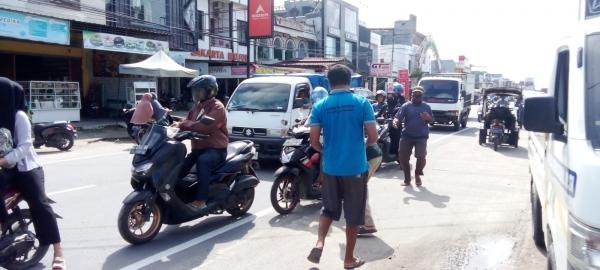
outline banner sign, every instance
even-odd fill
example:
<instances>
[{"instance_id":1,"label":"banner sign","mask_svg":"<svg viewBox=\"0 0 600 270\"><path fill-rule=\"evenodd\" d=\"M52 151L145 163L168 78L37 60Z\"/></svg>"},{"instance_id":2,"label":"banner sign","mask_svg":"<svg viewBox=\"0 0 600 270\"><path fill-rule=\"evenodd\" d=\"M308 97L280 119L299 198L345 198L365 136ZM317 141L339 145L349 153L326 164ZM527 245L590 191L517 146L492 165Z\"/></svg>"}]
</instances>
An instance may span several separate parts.
<instances>
[{"instance_id":1,"label":"banner sign","mask_svg":"<svg viewBox=\"0 0 600 270\"><path fill-rule=\"evenodd\" d=\"M69 21L38 16L4 10L0 10L0 36L10 37L11 38L22 39L67 45L70 45L70 25Z\"/></svg>"},{"instance_id":2,"label":"banner sign","mask_svg":"<svg viewBox=\"0 0 600 270\"><path fill-rule=\"evenodd\" d=\"M391 65L389 64L382 63L379 63L375 64L371 64L370 71L370 76L375 77L389 77L391 73Z\"/></svg>"},{"instance_id":3,"label":"banner sign","mask_svg":"<svg viewBox=\"0 0 600 270\"><path fill-rule=\"evenodd\" d=\"M408 97L410 92L410 85L409 70L407 69L400 69L398 72L398 82L403 85L404 89L404 93L405 97Z\"/></svg>"},{"instance_id":4,"label":"banner sign","mask_svg":"<svg viewBox=\"0 0 600 270\"><path fill-rule=\"evenodd\" d=\"M161 41L137 38L133 37L87 31L83 31L84 48L90 49L110 51L132 53L154 55L157 51L162 50L168 53L169 51L169 43L166 41Z\"/></svg>"},{"instance_id":5,"label":"banner sign","mask_svg":"<svg viewBox=\"0 0 600 270\"><path fill-rule=\"evenodd\" d=\"M274 3L273 0L248 0L249 4L248 3L249 33L249 38L268 38L273 36L274 27L273 20Z\"/></svg>"}]
</instances>

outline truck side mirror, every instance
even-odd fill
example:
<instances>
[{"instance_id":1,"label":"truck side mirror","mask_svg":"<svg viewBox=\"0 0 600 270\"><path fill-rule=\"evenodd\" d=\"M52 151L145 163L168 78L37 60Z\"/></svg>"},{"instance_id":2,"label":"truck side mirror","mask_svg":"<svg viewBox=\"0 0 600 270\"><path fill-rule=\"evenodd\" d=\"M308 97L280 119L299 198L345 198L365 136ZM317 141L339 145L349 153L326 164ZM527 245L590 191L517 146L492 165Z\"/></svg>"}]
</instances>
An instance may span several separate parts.
<instances>
[{"instance_id":1,"label":"truck side mirror","mask_svg":"<svg viewBox=\"0 0 600 270\"><path fill-rule=\"evenodd\" d=\"M559 133L563 132L563 125L557 120L557 105L555 97L551 96L546 96L542 97L532 97L525 100L523 119L525 129L529 131L545 133Z\"/></svg>"},{"instance_id":2,"label":"truck side mirror","mask_svg":"<svg viewBox=\"0 0 600 270\"><path fill-rule=\"evenodd\" d=\"M300 98L296 98L295 100L294 98L293 109L302 108L304 104L304 99Z\"/></svg>"}]
</instances>

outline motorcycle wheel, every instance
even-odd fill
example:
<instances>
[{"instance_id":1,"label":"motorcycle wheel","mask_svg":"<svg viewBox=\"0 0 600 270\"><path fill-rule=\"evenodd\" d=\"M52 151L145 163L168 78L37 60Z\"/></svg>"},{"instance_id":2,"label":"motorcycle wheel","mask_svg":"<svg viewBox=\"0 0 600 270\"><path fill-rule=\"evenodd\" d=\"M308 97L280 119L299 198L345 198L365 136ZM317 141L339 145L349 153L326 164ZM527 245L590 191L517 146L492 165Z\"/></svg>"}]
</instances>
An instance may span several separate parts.
<instances>
[{"instance_id":1,"label":"motorcycle wheel","mask_svg":"<svg viewBox=\"0 0 600 270\"><path fill-rule=\"evenodd\" d=\"M291 213L295 209L298 204L300 200L300 194L298 185L294 181L294 176L290 175L281 175L274 181L272 186L270 195L271 203L274 209L280 214L285 215Z\"/></svg>"},{"instance_id":2,"label":"motorcycle wheel","mask_svg":"<svg viewBox=\"0 0 600 270\"><path fill-rule=\"evenodd\" d=\"M498 151L498 149L500 142L500 138L498 137L494 137L493 143L493 147L494 151Z\"/></svg>"},{"instance_id":3,"label":"motorcycle wheel","mask_svg":"<svg viewBox=\"0 0 600 270\"><path fill-rule=\"evenodd\" d=\"M55 142L56 142L56 148L62 151L66 151L70 150L73 146L74 144L74 140L73 136L67 134L61 133L53 135L52 135L49 140Z\"/></svg>"},{"instance_id":4,"label":"motorcycle wheel","mask_svg":"<svg viewBox=\"0 0 600 270\"><path fill-rule=\"evenodd\" d=\"M39 241L36 237L33 247L27 253L12 259L10 263L1 266L10 269L15 269L19 270L23 269L27 269L39 263L45 256L49 249L49 245L45 245L41 246ZM14 216L10 217L5 227L6 229L3 233L7 234L23 233L24 229L28 231L28 234L35 236L34 232L33 223L30 212L27 208L20 211L26 227L24 228L20 224L18 219ZM5 258L2 258L3 261Z\"/></svg>"},{"instance_id":5,"label":"motorcycle wheel","mask_svg":"<svg viewBox=\"0 0 600 270\"><path fill-rule=\"evenodd\" d=\"M255 195L255 191L254 188L249 188L251 189L246 189L242 194L238 195L241 200L237 203L235 207L227 209L226 210L230 215L234 217L238 217L243 215L247 213L250 209L253 203Z\"/></svg>"},{"instance_id":6,"label":"motorcycle wheel","mask_svg":"<svg viewBox=\"0 0 600 270\"><path fill-rule=\"evenodd\" d=\"M135 245L145 243L153 239L157 235L161 228L162 224L162 214L160 208L155 204L151 205L151 209L146 209L149 207L143 201L128 204L124 204L121 209L118 216L118 226L119 232L123 239L128 242ZM144 220L144 211L148 210L151 210L149 220Z\"/></svg>"}]
</instances>

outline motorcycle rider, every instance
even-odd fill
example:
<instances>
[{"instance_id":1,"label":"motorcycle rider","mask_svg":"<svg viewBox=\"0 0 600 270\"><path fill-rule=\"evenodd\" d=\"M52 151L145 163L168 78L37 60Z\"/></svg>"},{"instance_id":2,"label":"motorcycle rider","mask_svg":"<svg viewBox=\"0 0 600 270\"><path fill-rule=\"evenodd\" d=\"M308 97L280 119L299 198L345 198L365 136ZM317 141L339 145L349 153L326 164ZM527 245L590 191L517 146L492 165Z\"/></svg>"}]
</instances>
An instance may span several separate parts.
<instances>
[{"instance_id":1,"label":"motorcycle rider","mask_svg":"<svg viewBox=\"0 0 600 270\"><path fill-rule=\"evenodd\" d=\"M375 97L377 102L373 104L373 109L375 113L375 117L377 118L381 117L385 117L387 113L386 93L382 90L378 90Z\"/></svg>"},{"instance_id":2,"label":"motorcycle rider","mask_svg":"<svg viewBox=\"0 0 600 270\"><path fill-rule=\"evenodd\" d=\"M229 142L227 127L227 119L224 105L215 97L218 93L218 85L215 77L211 75L202 75L195 78L187 85L191 90L194 105L186 119L181 122L176 124L180 129L199 133L209 135L208 138L201 140L192 140L192 153L186 157L186 163L183 167L182 173L186 174L195 162L197 171L197 176L198 182L196 186L197 190L195 201L189 204L194 210L200 210L206 207L209 193L209 183L212 170L216 168L219 164L225 161L227 153L227 146ZM208 125L200 121L203 116L214 118L214 122Z\"/></svg>"},{"instance_id":3,"label":"motorcycle rider","mask_svg":"<svg viewBox=\"0 0 600 270\"><path fill-rule=\"evenodd\" d=\"M403 85L399 83L395 82L393 85L393 92L388 93L387 106L387 114L386 118L393 119L399 110L406 101L403 95L404 89ZM398 154L400 137L401 137L402 126L397 127L391 126L389 128L389 134L391 142L390 145L390 150L389 154L396 155Z\"/></svg>"}]
</instances>

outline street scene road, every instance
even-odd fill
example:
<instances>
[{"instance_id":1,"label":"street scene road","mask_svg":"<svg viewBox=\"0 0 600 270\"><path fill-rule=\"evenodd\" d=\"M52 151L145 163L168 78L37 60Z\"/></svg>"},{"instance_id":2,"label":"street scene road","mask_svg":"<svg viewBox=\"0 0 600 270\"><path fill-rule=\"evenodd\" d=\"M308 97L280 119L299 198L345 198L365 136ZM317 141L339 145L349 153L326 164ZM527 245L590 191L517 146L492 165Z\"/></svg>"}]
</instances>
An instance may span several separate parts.
<instances>
[{"instance_id":1,"label":"street scene road","mask_svg":"<svg viewBox=\"0 0 600 270\"><path fill-rule=\"evenodd\" d=\"M132 155L128 151L133 145L131 140L108 141L80 140L72 151L64 153L42 148L39 152L46 174L46 186L49 196L56 201L55 209L64 219L59 221L65 250L71 269L304 269L315 267L322 269L338 269L343 255L343 223L334 223L320 265L313 265L305 259L316 238L316 227L321 203L317 201L305 203L289 216L278 216L269 203L269 193L277 164L269 164L257 171L261 181L258 187L254 203L248 215L235 219L226 215L209 217L177 226L165 226L157 238L145 245L131 247L120 236L116 227L117 214L123 199L131 190L129 182ZM379 232L370 237L359 238L356 253L368 262L364 269L542 269L545 262L544 254L535 248L531 240L529 201L529 180L526 148L493 150L489 147L477 145L477 122L472 122L468 128L456 133L445 127L433 128L430 141L428 166L422 187L401 187L402 174L397 164L384 164L369 185L370 199Z\"/></svg>"}]
</instances>

